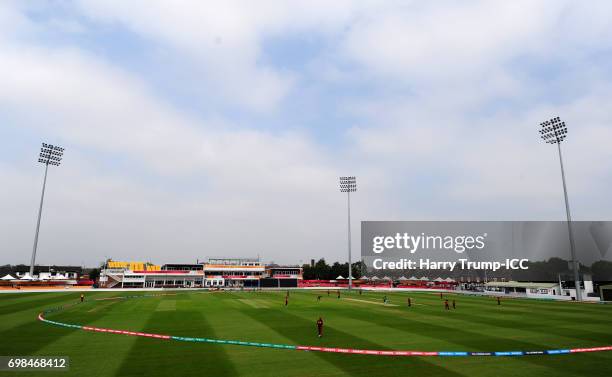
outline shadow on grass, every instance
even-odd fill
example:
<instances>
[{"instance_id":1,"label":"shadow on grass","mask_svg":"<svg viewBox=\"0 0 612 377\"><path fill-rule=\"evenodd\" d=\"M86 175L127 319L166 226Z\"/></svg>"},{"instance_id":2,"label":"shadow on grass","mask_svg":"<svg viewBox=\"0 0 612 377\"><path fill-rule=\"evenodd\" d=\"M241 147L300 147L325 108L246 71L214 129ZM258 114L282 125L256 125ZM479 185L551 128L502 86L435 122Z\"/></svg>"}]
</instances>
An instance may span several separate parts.
<instances>
[{"instance_id":1,"label":"shadow on grass","mask_svg":"<svg viewBox=\"0 0 612 377\"><path fill-rule=\"evenodd\" d=\"M362 355L352 355L316 352L312 354L344 371L346 374L357 377L369 377L381 375L388 376L406 376L410 375L429 376L460 376L462 375L428 362L424 358L410 357L393 357ZM281 310L245 310L243 313L268 327L272 330L300 345L326 345L324 341L317 344L316 329L314 321L308 321L300 317ZM386 349L380 345L338 330L329 326L325 326L326 338L341 339L345 345L355 348L372 349ZM316 375L316 365L313 370L307 372Z\"/></svg>"},{"instance_id":2,"label":"shadow on grass","mask_svg":"<svg viewBox=\"0 0 612 377\"><path fill-rule=\"evenodd\" d=\"M237 373L222 347L217 345L145 338L138 338L125 358L119 370L118 376L149 376L153 375L184 376L204 375L215 376L236 376ZM197 311L178 310L180 311L154 312L151 316L142 331L148 332L168 334L168 328L175 328L170 335L184 334L190 336L201 336L214 337L214 330L209 324L203 314Z\"/></svg>"},{"instance_id":3,"label":"shadow on grass","mask_svg":"<svg viewBox=\"0 0 612 377\"><path fill-rule=\"evenodd\" d=\"M463 349L453 349L459 351L523 351L548 349L557 347L548 347L537 344L505 338L500 338L464 330L459 327L454 327L438 325L433 321L429 322L422 319L414 320L402 315L381 313L375 316L366 317L357 315L353 312L347 311L342 314L357 320L366 321L375 325L400 330L430 338L438 338L442 342L460 345ZM594 354L584 355L575 355L541 356L524 356L514 360L518 362L531 364L546 368L551 370L551 375L565 375L569 373L577 375L596 375L609 376L611 358L603 357ZM448 313L428 313L438 321ZM471 322L471 316L466 318L452 318ZM577 359L588 360L588 362L573 362ZM518 322L514 328L523 329ZM594 365L599 365L599 368L594 368Z\"/></svg>"},{"instance_id":4,"label":"shadow on grass","mask_svg":"<svg viewBox=\"0 0 612 377\"><path fill-rule=\"evenodd\" d=\"M48 345L74 333L75 332L84 330L62 327L42 322L37 319L38 313L51 306L60 306L77 300L59 300L55 299L44 300L46 304L39 307L36 305L34 310L28 310L23 312L23 316L27 316L28 320L18 325L6 330L0 332L0 355L20 355L24 356L33 354L38 350L43 348ZM56 318L49 318L63 322L84 325L97 320L105 316L105 312L96 313L88 315L86 321L80 321L60 320ZM46 317L53 317L53 315L49 315ZM72 308L77 310L80 308Z\"/></svg>"},{"instance_id":5,"label":"shadow on grass","mask_svg":"<svg viewBox=\"0 0 612 377\"><path fill-rule=\"evenodd\" d=\"M22 291L16 291L18 292L4 293L0 293L0 306L5 306L3 305L9 304L13 301L22 299L24 300L33 299L37 298L49 293L41 292L25 293Z\"/></svg>"},{"instance_id":6,"label":"shadow on grass","mask_svg":"<svg viewBox=\"0 0 612 377\"><path fill-rule=\"evenodd\" d=\"M66 302L71 300L74 302L78 301L79 294L75 293L69 296L63 293L51 293L40 296L24 296L20 297L22 300L6 305L0 306L0 316L3 315L10 314L31 309L36 309L40 311L49 307L57 305L58 302Z\"/></svg>"}]
</instances>

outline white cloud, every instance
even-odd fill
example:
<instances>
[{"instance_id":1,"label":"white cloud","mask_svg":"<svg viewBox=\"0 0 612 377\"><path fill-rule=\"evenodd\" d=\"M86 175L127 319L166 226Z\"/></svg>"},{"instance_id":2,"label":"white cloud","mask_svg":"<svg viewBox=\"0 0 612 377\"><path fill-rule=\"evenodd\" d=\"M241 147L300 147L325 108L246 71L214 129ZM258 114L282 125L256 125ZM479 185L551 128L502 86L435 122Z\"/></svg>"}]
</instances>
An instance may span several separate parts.
<instances>
[{"instance_id":1,"label":"white cloud","mask_svg":"<svg viewBox=\"0 0 612 377\"><path fill-rule=\"evenodd\" d=\"M278 107L295 84L295 77L291 72L275 69L262 63L262 45L268 38L284 36L301 31L321 33L341 27L338 22L348 17L350 5L349 1L336 1L332 3L323 1L305 1L291 4L281 1L246 2L242 1L226 1L213 4L205 2L189 2L180 6L170 6L164 1L84 1L78 3L82 11L92 19L97 21L124 25L138 34L159 43L184 56L189 62L186 66L204 77L197 84L210 86L229 103L236 103L257 111L271 111Z\"/></svg>"},{"instance_id":2,"label":"white cloud","mask_svg":"<svg viewBox=\"0 0 612 377\"><path fill-rule=\"evenodd\" d=\"M15 129L51 136L67 148L63 166L51 171L39 261L79 262L73 258L78 254L89 264L106 256L156 259L161 261L186 260L213 254L234 253L241 255L263 254L276 260L295 261L283 253L295 237L301 240L306 236L325 241L301 241L294 252L308 254L315 243L320 256L328 252L336 242L329 208L341 206L335 186L337 175L317 146L307 136L288 132L277 135L256 131L240 131L219 121L196 120L179 112L151 94L146 84L117 68L86 53L71 49L48 50L44 48L9 46L4 45L0 65L0 97L3 109L11 112ZM29 252L39 186L38 166L33 167L26 176L8 165L0 168L3 182L10 182L3 196L8 222L1 228L8 241L5 258L13 262L22 261ZM117 166L114 174L100 168L107 157L137 161L129 167ZM159 182L177 180L166 188L151 186L139 171L140 167L153 173ZM317 223L323 228L305 232L305 224ZM203 187L179 187L184 180Z\"/></svg>"}]
</instances>

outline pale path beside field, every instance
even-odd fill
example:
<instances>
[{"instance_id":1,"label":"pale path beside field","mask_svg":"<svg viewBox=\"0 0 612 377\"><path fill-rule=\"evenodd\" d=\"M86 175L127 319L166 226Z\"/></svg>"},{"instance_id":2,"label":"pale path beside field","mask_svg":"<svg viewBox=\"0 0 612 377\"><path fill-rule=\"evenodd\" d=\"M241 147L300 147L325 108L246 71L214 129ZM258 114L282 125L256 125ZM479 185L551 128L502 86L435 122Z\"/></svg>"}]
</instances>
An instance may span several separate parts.
<instances>
[{"instance_id":1,"label":"pale path beside field","mask_svg":"<svg viewBox=\"0 0 612 377\"><path fill-rule=\"evenodd\" d=\"M344 298L344 300L347 300L352 301L365 303L379 305L388 306L392 306L396 307L400 305L394 304L386 304L382 302L371 301L367 300L358 299L350 298Z\"/></svg>"}]
</instances>

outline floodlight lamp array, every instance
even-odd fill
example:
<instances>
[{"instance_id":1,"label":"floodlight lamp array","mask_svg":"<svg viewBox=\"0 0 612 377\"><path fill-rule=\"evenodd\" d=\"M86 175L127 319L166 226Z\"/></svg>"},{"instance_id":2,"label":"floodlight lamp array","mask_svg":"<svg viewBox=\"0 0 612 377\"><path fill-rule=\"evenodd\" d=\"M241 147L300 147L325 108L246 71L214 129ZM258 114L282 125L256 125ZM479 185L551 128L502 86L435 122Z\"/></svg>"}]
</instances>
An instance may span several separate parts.
<instances>
[{"instance_id":1,"label":"floodlight lamp array","mask_svg":"<svg viewBox=\"0 0 612 377\"><path fill-rule=\"evenodd\" d=\"M561 118L557 117L539 124L543 127L539 130L541 137L546 143L555 144L559 143L565 139L567 135L567 128L564 122L559 119Z\"/></svg>"},{"instance_id":2,"label":"floodlight lamp array","mask_svg":"<svg viewBox=\"0 0 612 377\"><path fill-rule=\"evenodd\" d=\"M340 192L355 192L357 189L356 181L356 177L354 176L343 176L339 178L340 186Z\"/></svg>"},{"instance_id":3,"label":"floodlight lamp array","mask_svg":"<svg viewBox=\"0 0 612 377\"><path fill-rule=\"evenodd\" d=\"M50 144L42 143L41 152L40 150L38 162L43 163L49 165L58 166L60 165L64 150L64 148L56 146Z\"/></svg>"}]
</instances>

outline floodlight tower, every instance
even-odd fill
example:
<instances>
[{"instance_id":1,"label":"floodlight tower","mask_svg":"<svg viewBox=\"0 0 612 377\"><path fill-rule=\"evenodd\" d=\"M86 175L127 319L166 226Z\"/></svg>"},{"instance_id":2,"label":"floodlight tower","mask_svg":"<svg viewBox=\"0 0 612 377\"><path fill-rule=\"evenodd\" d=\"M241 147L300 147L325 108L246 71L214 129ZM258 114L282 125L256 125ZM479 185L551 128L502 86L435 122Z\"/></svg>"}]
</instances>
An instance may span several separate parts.
<instances>
[{"instance_id":1,"label":"floodlight tower","mask_svg":"<svg viewBox=\"0 0 612 377\"><path fill-rule=\"evenodd\" d=\"M567 128L564 122L557 117L539 124L543 127L539 131L543 140L547 143L557 145L558 149L565 203L569 238L573 272L576 290L576 301L582 301L582 294L580 284L579 267L579 263L576 256L574 237L572 229L572 224L565 175L561 149L561 142L566 138L567 132Z\"/></svg>"},{"instance_id":2,"label":"floodlight tower","mask_svg":"<svg viewBox=\"0 0 612 377\"><path fill-rule=\"evenodd\" d=\"M64 148L44 143L42 143L41 152L40 151L38 162L45 164L45 171L42 190L37 223L32 254L30 266L30 276L33 276L38 239L40 223L45 191L48 169L49 165L59 166L64 152Z\"/></svg>"},{"instance_id":3,"label":"floodlight tower","mask_svg":"<svg viewBox=\"0 0 612 377\"><path fill-rule=\"evenodd\" d=\"M352 288L352 271L351 248L351 235L350 212L350 193L355 192L357 188L355 176L344 176L339 178L340 184L340 192L347 192L348 223L348 276L349 282L348 286L349 292Z\"/></svg>"}]
</instances>

